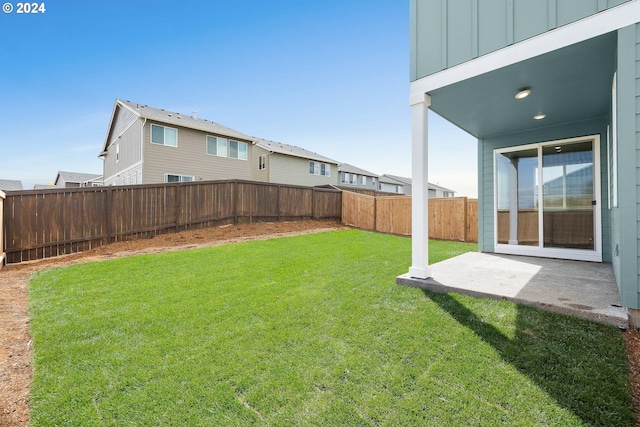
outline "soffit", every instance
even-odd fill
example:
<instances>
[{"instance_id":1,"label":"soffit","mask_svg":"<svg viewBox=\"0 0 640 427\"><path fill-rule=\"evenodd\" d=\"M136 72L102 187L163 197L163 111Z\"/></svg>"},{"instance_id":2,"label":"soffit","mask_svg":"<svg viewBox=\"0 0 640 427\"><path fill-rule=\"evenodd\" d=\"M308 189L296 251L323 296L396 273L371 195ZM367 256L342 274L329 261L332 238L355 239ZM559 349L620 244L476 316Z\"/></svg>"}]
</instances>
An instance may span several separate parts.
<instances>
[{"instance_id":1,"label":"soffit","mask_svg":"<svg viewBox=\"0 0 640 427\"><path fill-rule=\"evenodd\" d=\"M471 134L479 138L524 131L605 116L609 115L612 78L615 67L617 38L614 32L582 42L435 90L430 93L432 110ZM521 87L531 87L531 96L521 100L515 100L515 95ZM542 120L534 120L533 116L541 113L547 116Z\"/></svg>"}]
</instances>

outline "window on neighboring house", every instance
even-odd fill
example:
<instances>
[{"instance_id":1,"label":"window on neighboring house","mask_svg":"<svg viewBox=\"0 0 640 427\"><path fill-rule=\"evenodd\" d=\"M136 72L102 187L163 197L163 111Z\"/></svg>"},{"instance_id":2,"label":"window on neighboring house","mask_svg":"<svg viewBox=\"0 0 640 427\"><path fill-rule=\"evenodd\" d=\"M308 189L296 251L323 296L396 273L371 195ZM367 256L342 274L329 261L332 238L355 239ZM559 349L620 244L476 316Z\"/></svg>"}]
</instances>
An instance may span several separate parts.
<instances>
[{"instance_id":1,"label":"window on neighboring house","mask_svg":"<svg viewBox=\"0 0 640 427\"><path fill-rule=\"evenodd\" d=\"M351 184L353 185L357 185L358 175L356 174L352 174L351 177Z\"/></svg>"},{"instance_id":2,"label":"window on neighboring house","mask_svg":"<svg viewBox=\"0 0 640 427\"><path fill-rule=\"evenodd\" d=\"M341 179L341 183L348 183L349 181L349 174L343 172L342 175Z\"/></svg>"},{"instance_id":3,"label":"window on neighboring house","mask_svg":"<svg viewBox=\"0 0 640 427\"><path fill-rule=\"evenodd\" d=\"M361 178L361 185L366 186L367 181L366 176L362 175Z\"/></svg>"},{"instance_id":4,"label":"window on neighboring house","mask_svg":"<svg viewBox=\"0 0 640 427\"><path fill-rule=\"evenodd\" d=\"M259 158L259 170L263 170L266 169L266 155L260 155Z\"/></svg>"},{"instance_id":5,"label":"window on neighboring house","mask_svg":"<svg viewBox=\"0 0 640 427\"><path fill-rule=\"evenodd\" d=\"M227 139L213 136L206 136L206 150L207 154L212 155L223 157L227 157Z\"/></svg>"},{"instance_id":6,"label":"window on neighboring house","mask_svg":"<svg viewBox=\"0 0 640 427\"><path fill-rule=\"evenodd\" d=\"M115 147L115 160L117 164L119 161L119 156L120 152L119 148L119 144L116 144Z\"/></svg>"},{"instance_id":7,"label":"window on neighboring house","mask_svg":"<svg viewBox=\"0 0 640 427\"><path fill-rule=\"evenodd\" d=\"M377 184L376 181L376 177L373 177L372 179L372 183L375 188Z\"/></svg>"},{"instance_id":8,"label":"window on neighboring house","mask_svg":"<svg viewBox=\"0 0 640 427\"><path fill-rule=\"evenodd\" d=\"M177 147L177 129L153 124L151 124L151 142L155 144Z\"/></svg>"},{"instance_id":9,"label":"window on neighboring house","mask_svg":"<svg viewBox=\"0 0 640 427\"><path fill-rule=\"evenodd\" d=\"M176 174L165 174L165 182L167 183L182 182L189 182L194 181L194 177L193 176L189 176Z\"/></svg>"},{"instance_id":10,"label":"window on neighboring house","mask_svg":"<svg viewBox=\"0 0 640 427\"><path fill-rule=\"evenodd\" d=\"M243 160L247 160L247 143L231 140L229 140L229 157Z\"/></svg>"},{"instance_id":11,"label":"window on neighboring house","mask_svg":"<svg viewBox=\"0 0 640 427\"><path fill-rule=\"evenodd\" d=\"M319 175L329 177L330 175L330 165L328 164L310 160L309 163L309 173L315 175Z\"/></svg>"}]
</instances>

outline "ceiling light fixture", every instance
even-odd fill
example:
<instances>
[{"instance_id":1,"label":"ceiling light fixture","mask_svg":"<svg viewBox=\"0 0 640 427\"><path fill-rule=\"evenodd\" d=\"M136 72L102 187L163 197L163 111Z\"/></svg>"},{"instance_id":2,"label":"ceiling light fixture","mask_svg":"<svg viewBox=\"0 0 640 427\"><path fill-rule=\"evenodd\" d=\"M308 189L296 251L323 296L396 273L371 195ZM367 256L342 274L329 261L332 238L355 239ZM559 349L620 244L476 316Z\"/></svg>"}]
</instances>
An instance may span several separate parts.
<instances>
[{"instance_id":1,"label":"ceiling light fixture","mask_svg":"<svg viewBox=\"0 0 640 427\"><path fill-rule=\"evenodd\" d=\"M541 120L545 118L547 116L544 114L538 114L533 117L536 120Z\"/></svg>"},{"instance_id":2,"label":"ceiling light fixture","mask_svg":"<svg viewBox=\"0 0 640 427\"><path fill-rule=\"evenodd\" d=\"M527 87L523 88L521 88L515 96L515 98L519 100L528 97L531 93L531 89Z\"/></svg>"}]
</instances>

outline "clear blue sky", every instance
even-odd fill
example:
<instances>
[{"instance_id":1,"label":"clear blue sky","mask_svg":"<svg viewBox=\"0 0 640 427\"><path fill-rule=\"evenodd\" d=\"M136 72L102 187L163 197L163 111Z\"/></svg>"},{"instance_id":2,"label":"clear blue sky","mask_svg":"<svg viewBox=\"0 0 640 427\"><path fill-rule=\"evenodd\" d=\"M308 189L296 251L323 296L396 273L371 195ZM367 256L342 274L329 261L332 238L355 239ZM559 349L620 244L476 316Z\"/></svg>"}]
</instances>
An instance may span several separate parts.
<instances>
[{"instance_id":1,"label":"clear blue sky","mask_svg":"<svg viewBox=\"0 0 640 427\"><path fill-rule=\"evenodd\" d=\"M380 174L411 176L411 114L409 104L409 0L222 0L196 1L108 0L76 1L48 0L45 14L20 15L15 12L0 14L0 178L22 180L25 188L53 181L58 170L102 173L101 150L116 97L185 114L197 109L197 115L254 136L303 147L323 155ZM430 181L457 191L461 195L476 196L476 140L432 114L430 118Z\"/></svg>"}]
</instances>

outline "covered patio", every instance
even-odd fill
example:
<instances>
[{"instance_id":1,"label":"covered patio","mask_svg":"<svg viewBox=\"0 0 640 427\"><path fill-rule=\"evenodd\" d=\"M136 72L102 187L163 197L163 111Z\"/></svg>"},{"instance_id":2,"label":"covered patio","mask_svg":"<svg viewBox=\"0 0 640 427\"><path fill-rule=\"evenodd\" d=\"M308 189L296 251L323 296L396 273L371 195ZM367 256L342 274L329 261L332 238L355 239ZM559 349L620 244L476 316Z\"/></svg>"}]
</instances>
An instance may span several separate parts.
<instances>
[{"instance_id":1,"label":"covered patio","mask_svg":"<svg viewBox=\"0 0 640 427\"><path fill-rule=\"evenodd\" d=\"M416 279L407 274L398 277L398 284L415 287L441 293L451 292L478 297L509 300L517 303L534 306L546 310L563 313L599 322L613 325L625 329L629 326L627 309L620 306L620 299L611 264L476 252L470 252L429 266L434 278Z\"/></svg>"}]
</instances>

